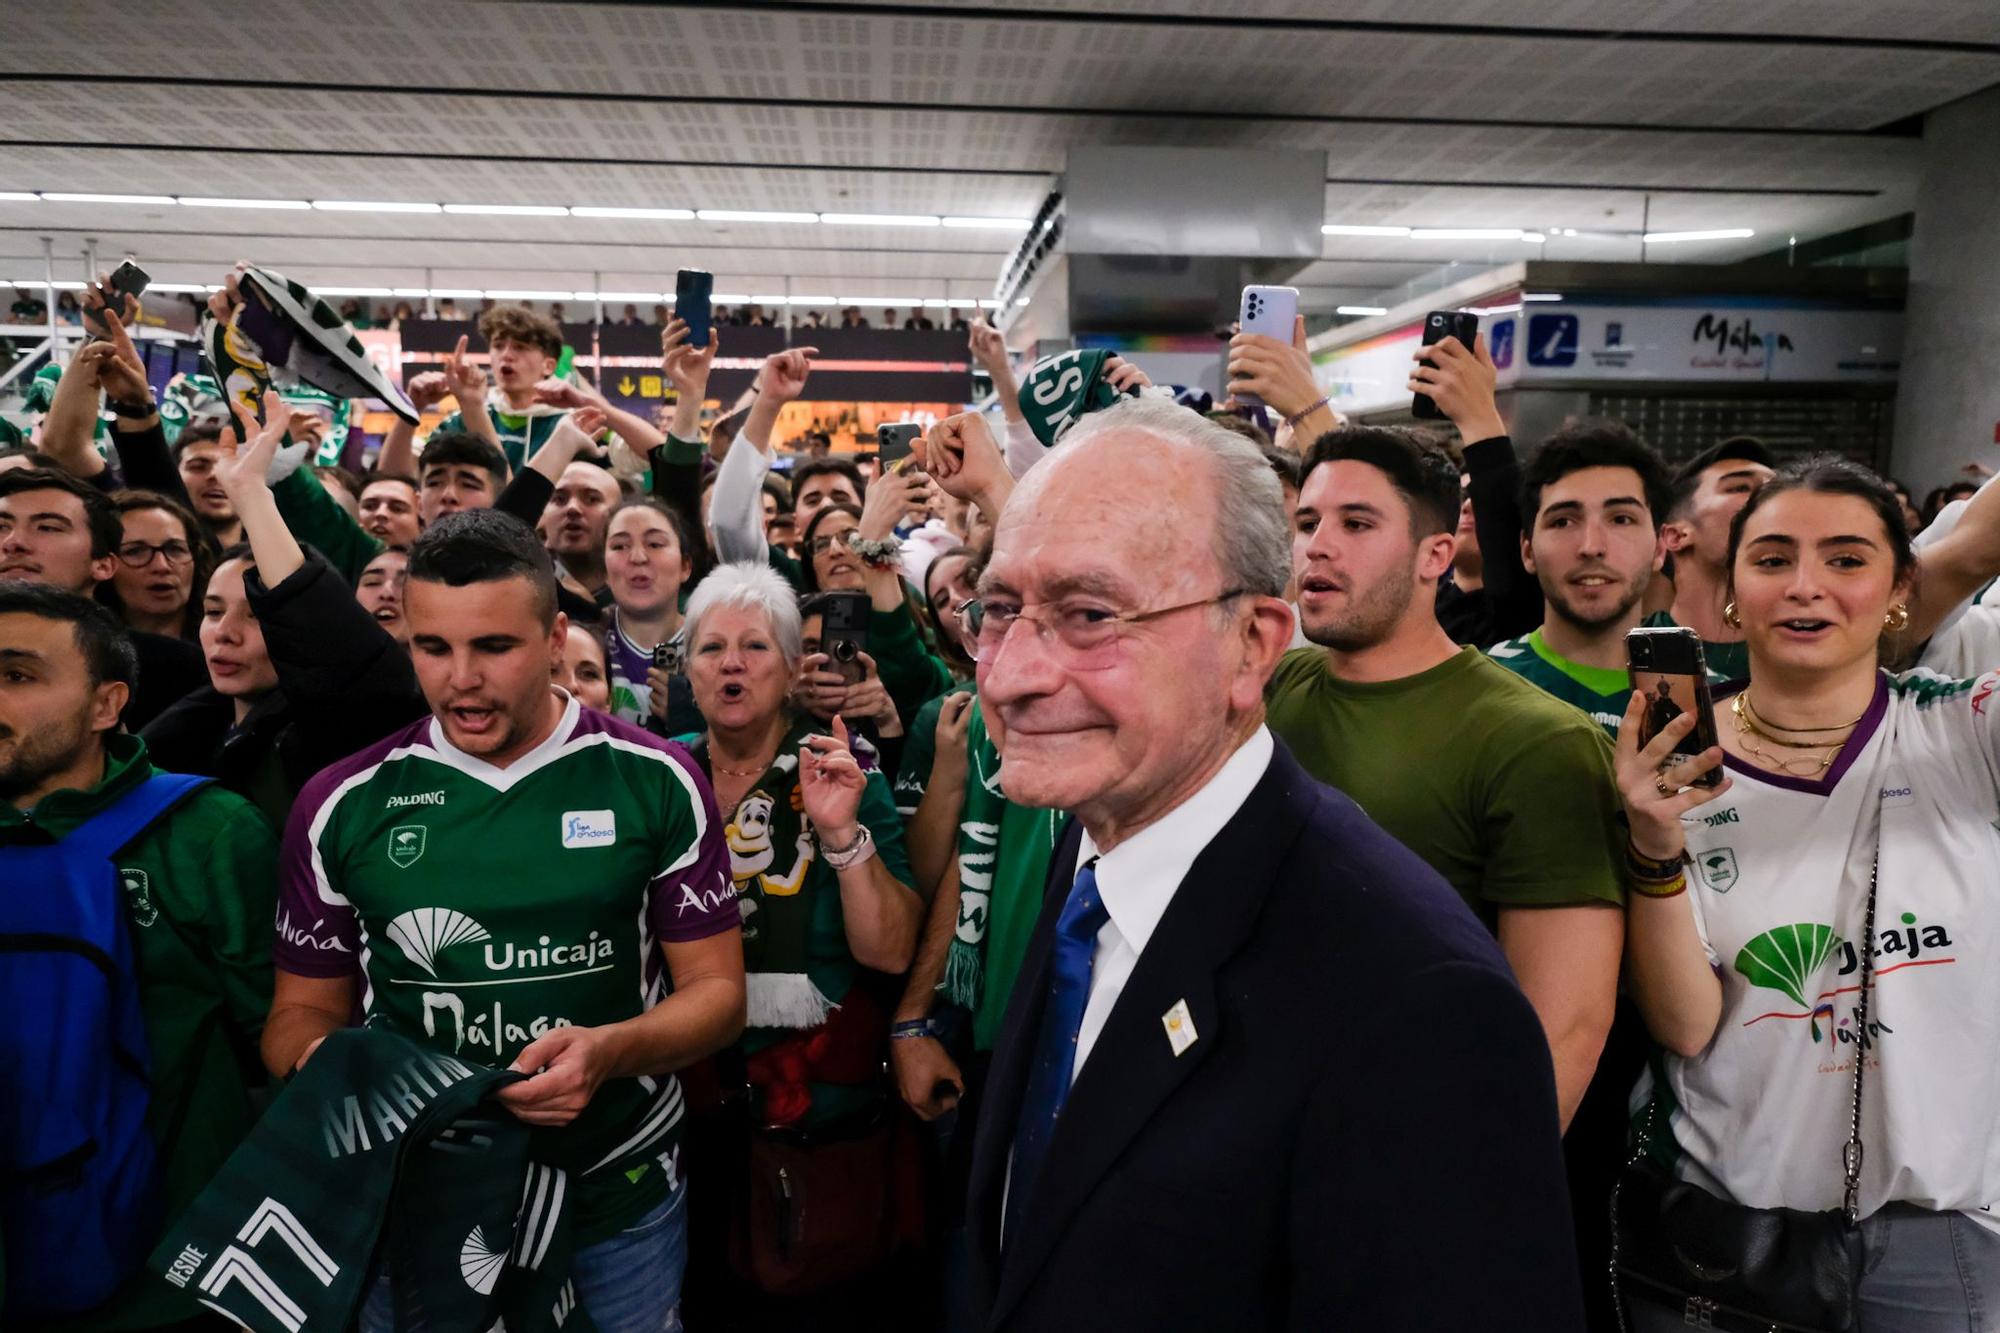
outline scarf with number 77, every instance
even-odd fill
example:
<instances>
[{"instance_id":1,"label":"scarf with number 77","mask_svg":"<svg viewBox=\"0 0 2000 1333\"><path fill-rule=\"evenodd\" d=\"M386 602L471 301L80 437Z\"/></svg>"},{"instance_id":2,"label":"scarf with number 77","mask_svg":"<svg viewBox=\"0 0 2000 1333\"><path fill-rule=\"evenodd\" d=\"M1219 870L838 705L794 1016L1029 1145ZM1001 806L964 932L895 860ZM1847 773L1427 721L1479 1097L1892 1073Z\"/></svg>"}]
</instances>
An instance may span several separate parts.
<instances>
[{"instance_id":1,"label":"scarf with number 77","mask_svg":"<svg viewBox=\"0 0 2000 1333\"><path fill-rule=\"evenodd\" d=\"M534 1159L529 1128L490 1098L522 1074L465 1063L382 1029L359 1028L330 1034L184 1216L167 1229L148 1266L170 1284L256 1333L304 1333L351 1328L385 1256L398 1330L507 1328L512 1333L589 1333L568 1278L574 1199L570 1163ZM560 1136L535 1136L538 1151Z\"/></svg>"}]
</instances>

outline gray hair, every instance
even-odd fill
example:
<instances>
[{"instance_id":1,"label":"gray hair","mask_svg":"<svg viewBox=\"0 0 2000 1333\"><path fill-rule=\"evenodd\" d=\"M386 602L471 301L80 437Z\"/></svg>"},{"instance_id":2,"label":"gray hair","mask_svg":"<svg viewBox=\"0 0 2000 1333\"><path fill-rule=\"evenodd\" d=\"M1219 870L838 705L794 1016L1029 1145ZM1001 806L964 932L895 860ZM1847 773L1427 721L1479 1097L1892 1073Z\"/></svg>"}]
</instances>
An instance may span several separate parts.
<instances>
[{"instance_id":1,"label":"gray hair","mask_svg":"<svg viewBox=\"0 0 2000 1333\"><path fill-rule=\"evenodd\" d=\"M802 654L802 623L797 599L789 584L767 564L740 562L719 565L700 582L690 597L684 616L687 648L692 652L699 638L703 621L715 611L728 609L761 612L766 616L788 672L795 669Z\"/></svg>"},{"instance_id":2,"label":"gray hair","mask_svg":"<svg viewBox=\"0 0 2000 1333\"><path fill-rule=\"evenodd\" d=\"M1205 454L1217 504L1211 550L1228 586L1262 596L1283 597L1292 572L1290 520L1285 512L1282 487L1264 453L1244 437L1169 399L1143 396L1088 415L1066 434L1051 455L1070 454L1109 434L1139 432Z\"/></svg>"}]
</instances>

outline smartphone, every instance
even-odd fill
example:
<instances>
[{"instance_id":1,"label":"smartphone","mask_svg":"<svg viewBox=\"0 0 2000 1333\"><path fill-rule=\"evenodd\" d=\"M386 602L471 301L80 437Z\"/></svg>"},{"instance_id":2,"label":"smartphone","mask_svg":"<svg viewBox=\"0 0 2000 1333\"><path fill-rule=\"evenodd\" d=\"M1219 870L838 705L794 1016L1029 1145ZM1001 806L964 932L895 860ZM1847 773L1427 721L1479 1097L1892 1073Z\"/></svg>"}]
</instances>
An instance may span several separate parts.
<instances>
[{"instance_id":1,"label":"smartphone","mask_svg":"<svg viewBox=\"0 0 2000 1333\"><path fill-rule=\"evenodd\" d=\"M914 422L897 422L880 425L876 431L878 450L878 475L899 473L914 465L912 445L923 433L922 424Z\"/></svg>"},{"instance_id":2,"label":"smartphone","mask_svg":"<svg viewBox=\"0 0 2000 1333\"><path fill-rule=\"evenodd\" d=\"M865 673L859 656L866 650L871 603L866 592L838 591L820 594L824 609L820 639L821 651L829 657L828 669L837 672L850 684L860 683Z\"/></svg>"},{"instance_id":3,"label":"smartphone","mask_svg":"<svg viewBox=\"0 0 2000 1333\"><path fill-rule=\"evenodd\" d=\"M110 273L105 284L109 300L123 320L126 313L124 303L118 299L120 293L136 299L142 296L149 286L150 276L132 261L126 260ZM96 319L89 319L89 323L99 335L108 335L108 326L102 326Z\"/></svg>"},{"instance_id":4,"label":"smartphone","mask_svg":"<svg viewBox=\"0 0 2000 1333\"><path fill-rule=\"evenodd\" d=\"M1240 332L1264 335L1278 340L1287 346L1291 345L1298 308L1298 290L1290 287L1250 285L1242 289L1238 321ZM1251 393L1240 388L1231 388L1237 401L1252 406L1263 406L1261 400Z\"/></svg>"},{"instance_id":5,"label":"smartphone","mask_svg":"<svg viewBox=\"0 0 2000 1333\"><path fill-rule=\"evenodd\" d=\"M684 645L682 641L670 639L657 643L651 651L651 665L669 675L679 674L682 670L684 662Z\"/></svg>"},{"instance_id":6,"label":"smartphone","mask_svg":"<svg viewBox=\"0 0 2000 1333\"><path fill-rule=\"evenodd\" d=\"M1693 758L1719 744L1712 697L1700 638L1694 630L1678 627L1639 628L1627 633L1628 662L1633 687L1645 695L1645 710L1640 721L1639 746L1643 748L1674 720L1691 710L1697 716L1696 725L1669 758L1674 764ZM1714 788L1724 776L1719 766L1695 779L1695 785Z\"/></svg>"},{"instance_id":7,"label":"smartphone","mask_svg":"<svg viewBox=\"0 0 2000 1333\"><path fill-rule=\"evenodd\" d=\"M1478 316L1463 311L1431 311L1425 318L1421 345L1429 346L1441 341L1447 336L1456 337L1469 352L1474 348L1478 332ZM1430 420L1443 419L1444 415L1430 396L1418 392L1413 398L1412 413L1416 418ZM1429 367L1435 366L1430 360L1424 359L1420 364Z\"/></svg>"},{"instance_id":8,"label":"smartphone","mask_svg":"<svg viewBox=\"0 0 2000 1333\"><path fill-rule=\"evenodd\" d=\"M713 279L711 274L705 271L681 269L677 275L675 315L689 325L691 346L707 348L711 335L711 302Z\"/></svg>"}]
</instances>

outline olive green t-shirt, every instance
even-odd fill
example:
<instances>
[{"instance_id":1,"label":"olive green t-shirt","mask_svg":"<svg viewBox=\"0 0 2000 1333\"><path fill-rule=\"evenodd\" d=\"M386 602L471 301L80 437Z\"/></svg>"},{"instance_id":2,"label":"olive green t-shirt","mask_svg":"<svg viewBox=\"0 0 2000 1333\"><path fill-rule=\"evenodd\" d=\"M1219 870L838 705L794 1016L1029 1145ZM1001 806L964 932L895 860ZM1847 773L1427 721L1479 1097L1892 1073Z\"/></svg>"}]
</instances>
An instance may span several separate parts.
<instances>
[{"instance_id":1,"label":"olive green t-shirt","mask_svg":"<svg viewBox=\"0 0 2000 1333\"><path fill-rule=\"evenodd\" d=\"M1308 772L1351 797L1382 827L1442 874L1490 928L1502 908L1623 902L1619 813L1609 738L1583 711L1552 697L1469 646L1430 670L1390 682L1348 683L1331 674L1323 648L1287 652L1266 691L1270 725Z\"/></svg>"}]
</instances>

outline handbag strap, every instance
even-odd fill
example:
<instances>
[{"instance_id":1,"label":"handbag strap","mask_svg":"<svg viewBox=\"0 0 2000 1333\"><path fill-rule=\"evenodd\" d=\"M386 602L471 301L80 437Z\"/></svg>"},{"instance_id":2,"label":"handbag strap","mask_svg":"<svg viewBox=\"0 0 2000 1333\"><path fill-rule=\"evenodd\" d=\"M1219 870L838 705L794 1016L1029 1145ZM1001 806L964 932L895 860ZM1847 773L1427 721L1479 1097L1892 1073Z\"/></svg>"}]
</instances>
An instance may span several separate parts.
<instances>
[{"instance_id":1,"label":"handbag strap","mask_svg":"<svg viewBox=\"0 0 2000 1333\"><path fill-rule=\"evenodd\" d=\"M1872 989L1874 929L1878 894L1882 838L1878 814L1878 831L1864 920L1864 934L1857 948L1861 958L1861 978L1855 1018L1856 1053L1850 1112L1850 1133L1842 1155L1844 1182L1843 1211L1850 1228L1858 1224L1860 1207L1860 1181L1864 1157L1861 1123L1866 1048L1869 1042L1868 1019Z\"/></svg>"}]
</instances>

